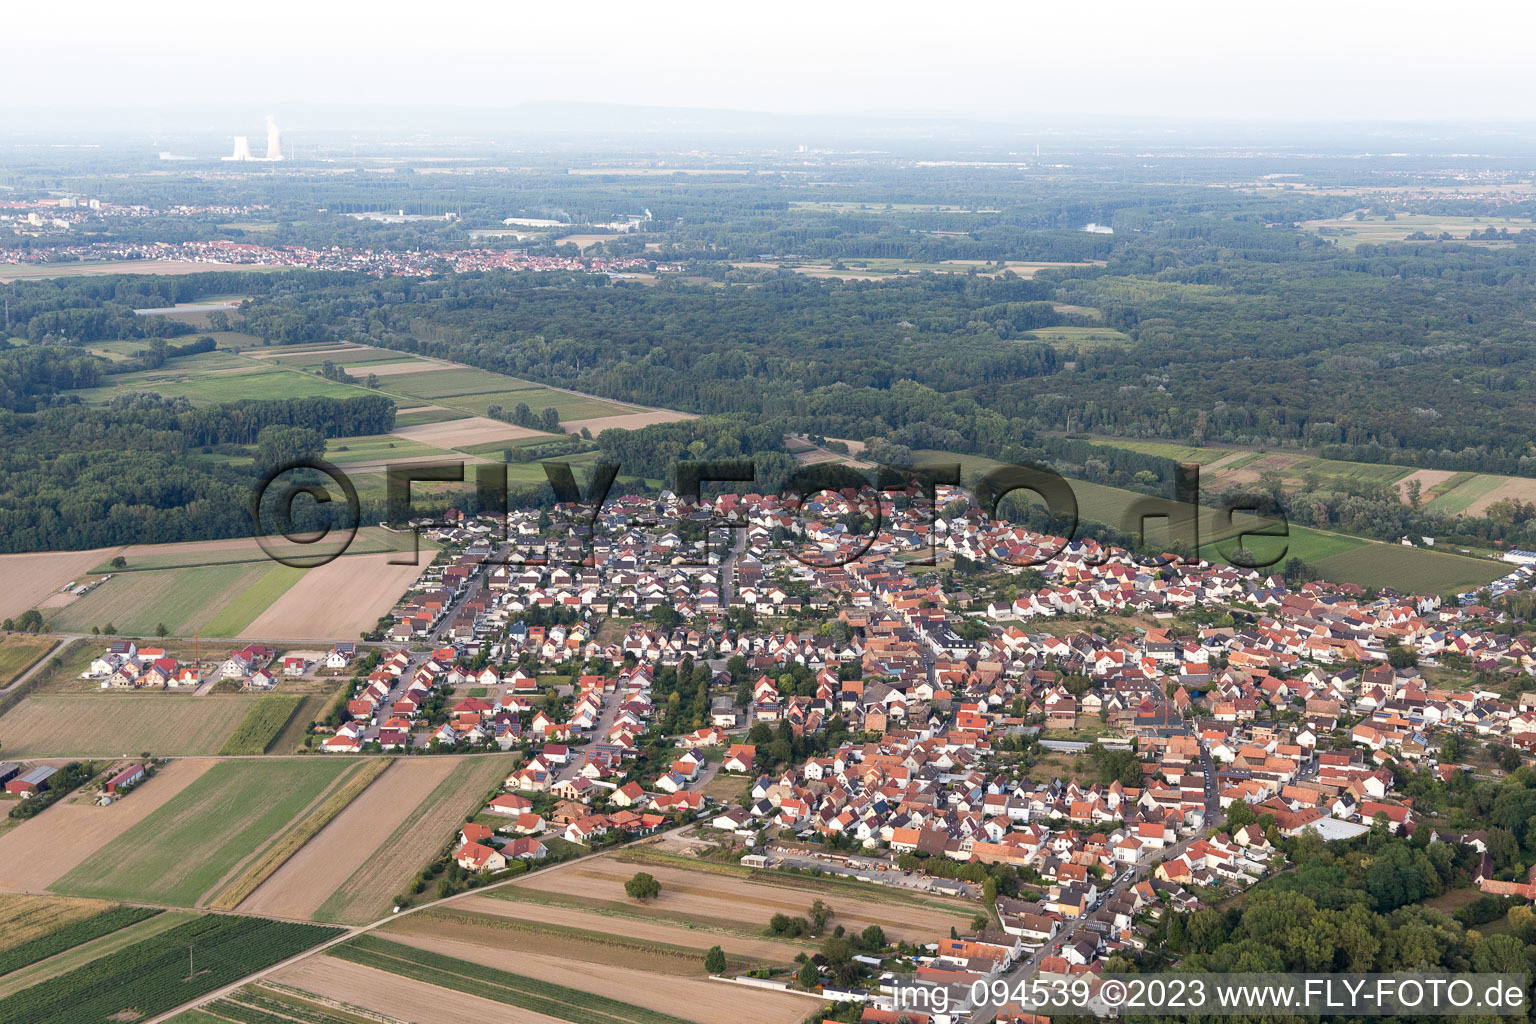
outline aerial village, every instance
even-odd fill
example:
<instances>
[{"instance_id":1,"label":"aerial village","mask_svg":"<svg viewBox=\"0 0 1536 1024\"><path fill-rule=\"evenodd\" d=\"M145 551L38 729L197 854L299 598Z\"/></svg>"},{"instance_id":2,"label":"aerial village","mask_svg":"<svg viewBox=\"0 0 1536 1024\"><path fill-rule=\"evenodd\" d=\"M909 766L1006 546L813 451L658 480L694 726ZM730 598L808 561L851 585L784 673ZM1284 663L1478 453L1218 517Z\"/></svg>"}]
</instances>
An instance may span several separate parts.
<instances>
[{"instance_id":1,"label":"aerial village","mask_svg":"<svg viewBox=\"0 0 1536 1024\"><path fill-rule=\"evenodd\" d=\"M833 494L803 503L749 494L695 505L672 496L615 498L596 515L572 506L472 518L456 512L423 530L440 550L376 635L303 658L254 644L226 653L213 674L238 687L270 689L286 674L354 673L340 713L311 738L317 756L520 749L527 757L454 843L454 861L481 878L542 861L552 838L592 850L683 825L753 867L811 870L980 900L985 910L972 934L934 935L908 979L880 973L874 957L863 985L823 991L867 1004L866 1021L886 1020L898 981L946 988L962 1006L972 983L1029 972L1065 977L1101 974L1116 956L1143 949L1159 917L1209 907L1287 866L1277 841L1310 833L1325 842L1383 829L1402 836L1418 829L1413 804L1394 787L1400 765L1447 780L1474 768L1455 759L1450 734L1505 747L1524 763L1536 748L1536 692L1523 691L1536 659L1472 594L1455 603L1314 581L1290 586L1282 576L1044 536L983 516L958 489L940 488L932 504L888 496L874 537L850 528L853 497ZM198 687L210 681L159 648L114 640L87 671L103 688ZM1536 885L1478 875L1484 892L1532 898ZM1479 845L1481 833L1435 830L1432 840ZM1448 664L1479 685L1434 682Z\"/></svg>"}]
</instances>

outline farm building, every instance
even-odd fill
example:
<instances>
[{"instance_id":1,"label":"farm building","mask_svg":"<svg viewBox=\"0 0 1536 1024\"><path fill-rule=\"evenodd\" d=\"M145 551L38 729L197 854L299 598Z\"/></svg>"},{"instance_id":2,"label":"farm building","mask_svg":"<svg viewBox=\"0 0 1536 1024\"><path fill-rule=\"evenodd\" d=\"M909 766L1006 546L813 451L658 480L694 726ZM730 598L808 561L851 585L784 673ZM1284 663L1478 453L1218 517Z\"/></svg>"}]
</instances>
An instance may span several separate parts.
<instances>
[{"instance_id":1,"label":"farm building","mask_svg":"<svg viewBox=\"0 0 1536 1024\"><path fill-rule=\"evenodd\" d=\"M0 764L0 785L7 783L19 773L20 767L16 762L5 762Z\"/></svg>"},{"instance_id":2,"label":"farm building","mask_svg":"<svg viewBox=\"0 0 1536 1024\"><path fill-rule=\"evenodd\" d=\"M56 772L55 768L44 766L40 766L30 770L11 781L6 783L6 791L15 794L25 797L29 797L47 786L47 782Z\"/></svg>"},{"instance_id":3,"label":"farm building","mask_svg":"<svg viewBox=\"0 0 1536 1024\"><path fill-rule=\"evenodd\" d=\"M137 784L145 778L145 772L142 765L131 765L110 779L105 786L106 792L110 794L118 794Z\"/></svg>"}]
</instances>

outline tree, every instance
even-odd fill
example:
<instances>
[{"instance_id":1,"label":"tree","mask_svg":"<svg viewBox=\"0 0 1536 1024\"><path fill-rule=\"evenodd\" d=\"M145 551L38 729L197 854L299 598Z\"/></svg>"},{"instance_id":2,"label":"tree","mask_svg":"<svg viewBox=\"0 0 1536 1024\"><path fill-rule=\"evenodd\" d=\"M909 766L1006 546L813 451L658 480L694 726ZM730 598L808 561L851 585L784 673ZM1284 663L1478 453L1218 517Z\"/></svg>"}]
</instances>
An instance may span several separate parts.
<instances>
[{"instance_id":1,"label":"tree","mask_svg":"<svg viewBox=\"0 0 1536 1024\"><path fill-rule=\"evenodd\" d=\"M796 976L796 981L803 990L810 991L816 987L819 981L819 973L813 962L807 959L801 966Z\"/></svg>"},{"instance_id":2,"label":"tree","mask_svg":"<svg viewBox=\"0 0 1536 1024\"><path fill-rule=\"evenodd\" d=\"M169 629L163 621L157 624L155 631L158 638L159 637L166 637L169 633Z\"/></svg>"},{"instance_id":3,"label":"tree","mask_svg":"<svg viewBox=\"0 0 1536 1024\"><path fill-rule=\"evenodd\" d=\"M646 872L638 872L629 880L625 884L625 891L631 898L643 901L657 897L661 890L659 882L650 874Z\"/></svg>"},{"instance_id":4,"label":"tree","mask_svg":"<svg viewBox=\"0 0 1536 1024\"><path fill-rule=\"evenodd\" d=\"M860 943L863 948L872 952L883 949L888 942L882 928L877 924L871 924L864 929L860 935Z\"/></svg>"},{"instance_id":5,"label":"tree","mask_svg":"<svg viewBox=\"0 0 1536 1024\"><path fill-rule=\"evenodd\" d=\"M809 910L809 918L811 922L813 934L819 935L825 931L828 923L834 914L832 908L819 898L814 900Z\"/></svg>"},{"instance_id":6,"label":"tree","mask_svg":"<svg viewBox=\"0 0 1536 1024\"><path fill-rule=\"evenodd\" d=\"M721 946L717 945L710 948L705 955L705 967L708 974L718 976L724 974L727 968L727 962L726 957Z\"/></svg>"}]
</instances>

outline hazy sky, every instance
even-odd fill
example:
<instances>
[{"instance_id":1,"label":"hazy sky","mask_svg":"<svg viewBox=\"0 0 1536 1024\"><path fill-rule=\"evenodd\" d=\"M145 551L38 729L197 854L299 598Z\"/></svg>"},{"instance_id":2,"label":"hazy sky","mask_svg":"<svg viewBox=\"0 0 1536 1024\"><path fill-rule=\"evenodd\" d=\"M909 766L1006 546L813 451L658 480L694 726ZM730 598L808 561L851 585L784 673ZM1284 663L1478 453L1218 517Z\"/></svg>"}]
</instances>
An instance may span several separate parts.
<instances>
[{"instance_id":1,"label":"hazy sky","mask_svg":"<svg viewBox=\"0 0 1536 1024\"><path fill-rule=\"evenodd\" d=\"M5 9L7 107L107 107L237 103L279 110L285 102L500 106L547 99L804 113L912 113L1024 118L1077 113L1234 119L1532 120L1533 65L1524 52L1536 27L1536 6L1522 0L1466 5L1345 0L1270 2L930 2L924 3L776 0L766 3L569 0L564 3L278 0L222 5L201 0L68 0L53 4L16 0Z\"/></svg>"}]
</instances>

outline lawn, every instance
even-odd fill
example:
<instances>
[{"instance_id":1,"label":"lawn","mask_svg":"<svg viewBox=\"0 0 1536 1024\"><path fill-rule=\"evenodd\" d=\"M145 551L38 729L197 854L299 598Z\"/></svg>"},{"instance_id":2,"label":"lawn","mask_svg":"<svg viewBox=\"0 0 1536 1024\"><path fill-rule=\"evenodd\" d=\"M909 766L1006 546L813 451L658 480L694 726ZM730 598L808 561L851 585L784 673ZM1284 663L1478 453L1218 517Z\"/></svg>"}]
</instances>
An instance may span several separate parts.
<instances>
[{"instance_id":1,"label":"lawn","mask_svg":"<svg viewBox=\"0 0 1536 1024\"><path fill-rule=\"evenodd\" d=\"M0 635L0 688L6 687L52 650L57 642L53 637L23 634Z\"/></svg>"},{"instance_id":2,"label":"lawn","mask_svg":"<svg viewBox=\"0 0 1536 1024\"><path fill-rule=\"evenodd\" d=\"M148 751L157 756L215 754L241 723L257 698L243 695L210 695L198 697L186 694L97 692L93 693L39 693L31 695L0 718L0 741L7 757L115 757Z\"/></svg>"},{"instance_id":3,"label":"lawn","mask_svg":"<svg viewBox=\"0 0 1536 1024\"><path fill-rule=\"evenodd\" d=\"M60 879L54 886L59 892L186 906L196 905L243 862L276 839L345 774L361 767L356 760L333 761L318 759L243 759L220 762L192 783L186 789Z\"/></svg>"},{"instance_id":4,"label":"lawn","mask_svg":"<svg viewBox=\"0 0 1536 1024\"><path fill-rule=\"evenodd\" d=\"M259 561L240 562L173 569L147 570L116 575L88 594L47 614L51 628L66 632L89 632L93 626L103 628L110 624L122 635L151 636L163 623L171 635L184 636L234 637L300 579L304 571L263 558Z\"/></svg>"}]
</instances>

